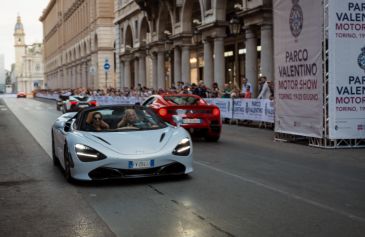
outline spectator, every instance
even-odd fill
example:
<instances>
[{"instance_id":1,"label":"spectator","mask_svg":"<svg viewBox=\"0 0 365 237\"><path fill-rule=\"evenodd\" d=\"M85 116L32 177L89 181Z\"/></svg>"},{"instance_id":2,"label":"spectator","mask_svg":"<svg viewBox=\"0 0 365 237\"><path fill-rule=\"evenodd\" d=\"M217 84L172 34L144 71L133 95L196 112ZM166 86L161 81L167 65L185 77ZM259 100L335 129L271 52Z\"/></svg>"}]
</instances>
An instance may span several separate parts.
<instances>
[{"instance_id":1,"label":"spectator","mask_svg":"<svg viewBox=\"0 0 365 237\"><path fill-rule=\"evenodd\" d=\"M250 82L248 82L247 78L243 77L242 78L242 87L241 92L243 95L244 97L245 95L245 94L247 91L247 87L251 88L250 89L250 94L254 93L253 92L252 89L252 86Z\"/></svg>"},{"instance_id":2,"label":"spectator","mask_svg":"<svg viewBox=\"0 0 365 237\"><path fill-rule=\"evenodd\" d=\"M271 83L271 81L269 82L265 80L262 87L261 91L258 97L258 99L269 99L271 94L269 86L269 83Z\"/></svg>"},{"instance_id":3,"label":"spectator","mask_svg":"<svg viewBox=\"0 0 365 237\"><path fill-rule=\"evenodd\" d=\"M224 86L222 98L230 98L230 97L232 90L229 84L225 83L227 84L224 84Z\"/></svg>"},{"instance_id":4,"label":"spectator","mask_svg":"<svg viewBox=\"0 0 365 237\"><path fill-rule=\"evenodd\" d=\"M210 91L210 97L212 98L216 98L220 97L220 91L218 85L218 83L214 82L212 86L212 89Z\"/></svg>"},{"instance_id":5,"label":"spectator","mask_svg":"<svg viewBox=\"0 0 365 237\"><path fill-rule=\"evenodd\" d=\"M202 98L206 98L207 96L207 91L203 81L202 80L200 81L199 82L198 88L197 86L193 91L193 94L200 96Z\"/></svg>"},{"instance_id":6,"label":"spectator","mask_svg":"<svg viewBox=\"0 0 365 237\"><path fill-rule=\"evenodd\" d=\"M251 88L250 85L247 85L246 88L246 92L244 94L244 98L248 98L246 99L252 98Z\"/></svg>"}]
</instances>

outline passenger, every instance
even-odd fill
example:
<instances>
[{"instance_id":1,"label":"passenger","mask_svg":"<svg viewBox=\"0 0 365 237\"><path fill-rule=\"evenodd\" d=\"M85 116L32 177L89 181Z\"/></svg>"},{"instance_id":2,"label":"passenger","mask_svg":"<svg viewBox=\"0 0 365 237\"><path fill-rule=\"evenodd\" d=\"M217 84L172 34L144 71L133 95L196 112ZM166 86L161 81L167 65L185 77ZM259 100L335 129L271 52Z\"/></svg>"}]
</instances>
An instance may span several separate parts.
<instances>
[{"instance_id":1,"label":"passenger","mask_svg":"<svg viewBox=\"0 0 365 237\"><path fill-rule=\"evenodd\" d=\"M104 120L103 122L102 114L99 112L90 112L88 116L88 118L86 122L87 128L85 129L89 130L94 131L92 130L101 131L105 129L109 129L110 127Z\"/></svg>"},{"instance_id":2,"label":"passenger","mask_svg":"<svg viewBox=\"0 0 365 237\"><path fill-rule=\"evenodd\" d=\"M117 128L126 127L137 127L135 126L138 121L138 117L134 109L127 109L125 112L123 117L119 123L118 122Z\"/></svg>"}]
</instances>

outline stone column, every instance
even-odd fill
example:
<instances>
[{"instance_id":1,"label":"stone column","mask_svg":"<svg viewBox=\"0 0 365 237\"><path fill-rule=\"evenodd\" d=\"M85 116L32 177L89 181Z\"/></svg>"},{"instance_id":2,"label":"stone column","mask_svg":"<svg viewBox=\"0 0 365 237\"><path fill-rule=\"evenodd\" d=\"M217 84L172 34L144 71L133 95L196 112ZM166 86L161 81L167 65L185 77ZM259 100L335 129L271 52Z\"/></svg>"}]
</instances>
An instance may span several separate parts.
<instances>
[{"instance_id":1,"label":"stone column","mask_svg":"<svg viewBox=\"0 0 365 237\"><path fill-rule=\"evenodd\" d=\"M262 75L267 77L268 80L274 80L273 69L273 42L272 25L268 24L261 26L261 69Z\"/></svg>"},{"instance_id":2,"label":"stone column","mask_svg":"<svg viewBox=\"0 0 365 237\"><path fill-rule=\"evenodd\" d=\"M215 38L214 41L214 52L215 56L214 63L214 81L218 83L218 86L222 89L223 89L225 82L225 67L224 48L224 38Z\"/></svg>"},{"instance_id":3,"label":"stone column","mask_svg":"<svg viewBox=\"0 0 365 237\"><path fill-rule=\"evenodd\" d=\"M118 77L119 83L119 88L122 89L125 87L125 69L124 71L125 66L124 68L125 63L121 60L118 61L120 62L119 69L120 70L119 73Z\"/></svg>"},{"instance_id":4,"label":"stone column","mask_svg":"<svg viewBox=\"0 0 365 237\"><path fill-rule=\"evenodd\" d=\"M159 88L165 89L165 72L164 67L165 59L165 55L164 51L159 51L157 55L157 89L161 89Z\"/></svg>"},{"instance_id":5,"label":"stone column","mask_svg":"<svg viewBox=\"0 0 365 237\"><path fill-rule=\"evenodd\" d=\"M205 40L204 43L204 72L204 82L207 87L211 88L214 80L213 75L213 56L211 43L207 40Z\"/></svg>"},{"instance_id":6,"label":"stone column","mask_svg":"<svg viewBox=\"0 0 365 237\"><path fill-rule=\"evenodd\" d=\"M180 49L179 47L175 47L174 50L174 80L176 85L178 81L181 81L181 54Z\"/></svg>"},{"instance_id":7,"label":"stone column","mask_svg":"<svg viewBox=\"0 0 365 237\"><path fill-rule=\"evenodd\" d=\"M119 56L120 52L121 44L121 38L120 40L121 34L121 29L120 24L116 24L115 27L115 35L117 36L115 40L116 54L116 88L122 89L123 87L122 83L123 73L124 73L121 69L122 62L121 61Z\"/></svg>"},{"instance_id":8,"label":"stone column","mask_svg":"<svg viewBox=\"0 0 365 237\"><path fill-rule=\"evenodd\" d=\"M182 49L182 57L181 61L182 65L182 72L181 76L182 81L186 84L191 82L191 77L190 79L191 74L190 61L190 50L189 46L183 46Z\"/></svg>"},{"instance_id":9,"label":"stone column","mask_svg":"<svg viewBox=\"0 0 365 237\"><path fill-rule=\"evenodd\" d=\"M143 54L142 53L139 57L139 71L138 69L139 75L139 83L141 83L142 87L147 85L146 76L146 56Z\"/></svg>"},{"instance_id":10,"label":"stone column","mask_svg":"<svg viewBox=\"0 0 365 237\"><path fill-rule=\"evenodd\" d=\"M130 89L131 87L131 75L130 64L130 60L128 59L127 58L124 62L124 78L125 78L124 82L124 86Z\"/></svg>"},{"instance_id":11,"label":"stone column","mask_svg":"<svg viewBox=\"0 0 365 237\"><path fill-rule=\"evenodd\" d=\"M258 73L257 66L257 40L255 35L252 29L246 29L246 42L245 40L246 48L246 58L245 63L246 67L246 77L248 80L252 85L253 93L252 98L256 98L258 94L257 87L258 87L257 82L257 77Z\"/></svg>"},{"instance_id":12,"label":"stone column","mask_svg":"<svg viewBox=\"0 0 365 237\"><path fill-rule=\"evenodd\" d=\"M85 71L85 86L88 90L89 86L88 82L89 80L89 63L87 60L85 63L85 69L84 67Z\"/></svg>"},{"instance_id":13,"label":"stone column","mask_svg":"<svg viewBox=\"0 0 365 237\"><path fill-rule=\"evenodd\" d=\"M152 67L152 88L155 89L158 87L157 82L158 78L157 67L157 57L155 53L153 53L152 55L151 53Z\"/></svg>"},{"instance_id":14,"label":"stone column","mask_svg":"<svg viewBox=\"0 0 365 237\"><path fill-rule=\"evenodd\" d=\"M139 81L139 61L138 57L135 57L134 62L134 88L136 89L138 85Z\"/></svg>"}]
</instances>

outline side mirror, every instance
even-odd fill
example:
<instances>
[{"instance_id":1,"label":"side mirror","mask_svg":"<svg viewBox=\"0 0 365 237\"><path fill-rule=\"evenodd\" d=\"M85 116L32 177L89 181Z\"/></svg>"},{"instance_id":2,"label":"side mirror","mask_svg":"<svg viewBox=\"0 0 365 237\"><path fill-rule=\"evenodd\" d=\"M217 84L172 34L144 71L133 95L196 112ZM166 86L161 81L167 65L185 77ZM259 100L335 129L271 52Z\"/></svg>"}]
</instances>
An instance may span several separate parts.
<instances>
[{"instance_id":1,"label":"side mirror","mask_svg":"<svg viewBox=\"0 0 365 237\"><path fill-rule=\"evenodd\" d=\"M65 132L69 132L72 131L73 126L75 121L75 119L71 119L73 120L69 120L65 123L64 130Z\"/></svg>"},{"instance_id":2,"label":"side mirror","mask_svg":"<svg viewBox=\"0 0 365 237\"><path fill-rule=\"evenodd\" d=\"M175 123L177 127L179 127L183 124L183 120L181 116L175 115L173 115L173 120Z\"/></svg>"}]
</instances>

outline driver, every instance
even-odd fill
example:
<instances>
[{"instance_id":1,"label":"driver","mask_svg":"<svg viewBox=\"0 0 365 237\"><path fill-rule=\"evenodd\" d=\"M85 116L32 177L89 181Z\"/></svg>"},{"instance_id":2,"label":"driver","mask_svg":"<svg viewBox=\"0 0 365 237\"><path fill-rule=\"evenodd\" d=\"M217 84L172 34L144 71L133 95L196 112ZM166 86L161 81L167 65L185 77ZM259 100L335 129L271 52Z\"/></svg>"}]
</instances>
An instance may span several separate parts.
<instances>
[{"instance_id":1,"label":"driver","mask_svg":"<svg viewBox=\"0 0 365 237\"><path fill-rule=\"evenodd\" d=\"M134 109L127 109L124 114L123 118L121 120L117 125L118 128L125 127L135 127L136 123L139 121L138 118L138 117Z\"/></svg>"},{"instance_id":2,"label":"driver","mask_svg":"<svg viewBox=\"0 0 365 237\"><path fill-rule=\"evenodd\" d=\"M104 120L103 122L102 114L99 112L90 112L88 116L88 118L86 122L88 128L92 130L100 131L105 129L109 129L110 127Z\"/></svg>"}]
</instances>

